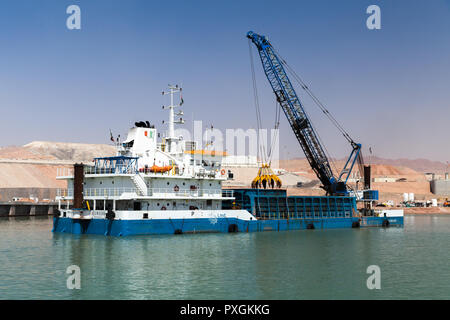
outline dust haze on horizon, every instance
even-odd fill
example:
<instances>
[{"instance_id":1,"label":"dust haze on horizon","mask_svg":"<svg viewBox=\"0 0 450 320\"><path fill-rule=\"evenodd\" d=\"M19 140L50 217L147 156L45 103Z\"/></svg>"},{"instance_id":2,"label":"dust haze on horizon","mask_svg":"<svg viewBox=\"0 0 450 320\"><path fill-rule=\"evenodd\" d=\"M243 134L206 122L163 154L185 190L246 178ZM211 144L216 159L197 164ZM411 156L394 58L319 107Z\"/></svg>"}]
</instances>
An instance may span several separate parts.
<instances>
[{"instance_id":1,"label":"dust haze on horizon","mask_svg":"<svg viewBox=\"0 0 450 320\"><path fill-rule=\"evenodd\" d=\"M212 125L223 132L228 128L256 128L256 123L248 44L245 34L250 30L267 35L275 48L287 61L355 140L363 145L363 152L367 158L371 147L374 156L389 159L428 159L445 163L450 160L449 128L450 114L450 40L450 1L445 0L408 2L404 1L377 1L382 13L382 30L367 30L365 9L374 1L277 1L277 5L290 8L281 15L265 9L276 1L256 1L216 3L201 0L195 5L181 1L173 1L171 11L163 4L144 1L75 1L81 8L82 30L67 30L65 23L67 16L65 10L73 1L48 0L38 2L5 0L0 3L0 40L4 45L0 54L0 98L2 146L23 145L33 141L47 141L109 144L109 129L123 137L135 121L148 120L163 132L167 129L162 123L168 116L160 107L169 101L160 95L169 83L183 85L185 127L189 129L193 120L202 120L204 129ZM346 158L350 152L349 144L305 95L302 89L294 83L315 128L331 156L338 159ZM252 47L264 128L274 128L275 99ZM286 120L282 114L280 126L280 159L305 157ZM165 22L169 15L172 23Z\"/></svg>"}]
</instances>

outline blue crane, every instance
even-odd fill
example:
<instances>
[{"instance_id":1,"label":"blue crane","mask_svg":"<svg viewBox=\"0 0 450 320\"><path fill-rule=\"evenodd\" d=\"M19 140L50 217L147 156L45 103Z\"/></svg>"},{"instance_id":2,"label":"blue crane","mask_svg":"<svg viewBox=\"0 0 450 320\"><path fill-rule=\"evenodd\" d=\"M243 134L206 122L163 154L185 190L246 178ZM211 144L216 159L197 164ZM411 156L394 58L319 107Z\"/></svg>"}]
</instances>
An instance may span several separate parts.
<instances>
[{"instance_id":1,"label":"blue crane","mask_svg":"<svg viewBox=\"0 0 450 320\"><path fill-rule=\"evenodd\" d=\"M333 174L330 163L308 117L288 77L284 67L285 63L276 52L266 37L250 31L247 36L255 45L258 51L263 67L266 76L275 94L277 101L285 114L292 129L303 150L310 165L322 184L322 188L326 191L328 195L348 195L348 189L347 182L356 161L358 158L358 163L362 168L361 144L355 143L336 121L334 120L338 127L352 146L352 151L343 169L337 177ZM306 85L302 84L302 86L305 90L309 90ZM324 108L324 114L330 113Z\"/></svg>"}]
</instances>

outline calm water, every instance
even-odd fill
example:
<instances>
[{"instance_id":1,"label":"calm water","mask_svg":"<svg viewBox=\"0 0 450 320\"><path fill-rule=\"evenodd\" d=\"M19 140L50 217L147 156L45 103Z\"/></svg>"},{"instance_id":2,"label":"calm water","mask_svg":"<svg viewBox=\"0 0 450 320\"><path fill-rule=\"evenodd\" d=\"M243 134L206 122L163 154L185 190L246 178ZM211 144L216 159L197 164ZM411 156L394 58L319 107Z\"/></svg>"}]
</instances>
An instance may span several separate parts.
<instances>
[{"instance_id":1,"label":"calm water","mask_svg":"<svg viewBox=\"0 0 450 320\"><path fill-rule=\"evenodd\" d=\"M450 299L450 216L407 216L404 228L376 229L317 230L244 234L210 234L170 236L137 236L125 238L116 238L100 236L79 236L51 233L51 218L0 218L0 299L313 299L317 298L332 299ZM70 265L78 265L81 269L81 290L70 290L66 288L66 268ZM369 265L378 265L381 269L381 290L368 290L366 284L367 277L366 270Z\"/></svg>"}]
</instances>

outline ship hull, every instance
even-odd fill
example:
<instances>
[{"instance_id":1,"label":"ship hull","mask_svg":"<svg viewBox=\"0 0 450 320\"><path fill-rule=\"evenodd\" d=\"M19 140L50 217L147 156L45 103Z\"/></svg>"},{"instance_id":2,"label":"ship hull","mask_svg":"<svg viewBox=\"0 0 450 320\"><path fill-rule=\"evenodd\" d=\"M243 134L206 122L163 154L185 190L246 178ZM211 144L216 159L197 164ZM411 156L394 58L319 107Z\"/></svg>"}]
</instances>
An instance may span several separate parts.
<instances>
[{"instance_id":1,"label":"ship hull","mask_svg":"<svg viewBox=\"0 0 450 320\"><path fill-rule=\"evenodd\" d=\"M389 225L382 225L386 218L380 217L366 217L361 220L356 217L340 218L296 219L277 219L255 220L248 221L236 218L225 218L207 219L203 218L193 219L163 219L141 220L121 220L91 219L89 220L59 217L55 217L53 223L53 232L79 234L95 234L113 236L148 235L169 234L204 233L256 232L269 231L284 231L314 229L326 229L351 228L356 226L367 227L372 226L377 227L386 226L403 226L403 217L389 218Z\"/></svg>"}]
</instances>

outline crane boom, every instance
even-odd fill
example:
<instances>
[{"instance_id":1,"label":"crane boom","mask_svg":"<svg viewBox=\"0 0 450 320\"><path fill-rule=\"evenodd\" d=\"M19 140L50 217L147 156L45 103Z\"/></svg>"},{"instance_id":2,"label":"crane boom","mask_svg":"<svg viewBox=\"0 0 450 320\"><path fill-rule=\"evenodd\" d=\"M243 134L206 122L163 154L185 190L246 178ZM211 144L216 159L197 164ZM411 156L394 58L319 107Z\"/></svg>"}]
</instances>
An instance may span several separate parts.
<instances>
[{"instance_id":1,"label":"crane boom","mask_svg":"<svg viewBox=\"0 0 450 320\"><path fill-rule=\"evenodd\" d=\"M295 91L277 54L267 38L250 31L247 36L255 45L258 51L263 67L266 76L270 84L278 102L283 110L292 129L303 150L310 165L322 184L323 189L329 194L347 194L347 189L346 183L362 145L352 143L353 150L344 168L337 179L334 175L330 165L329 161L305 111L302 104ZM345 181L340 179L346 176Z\"/></svg>"}]
</instances>

